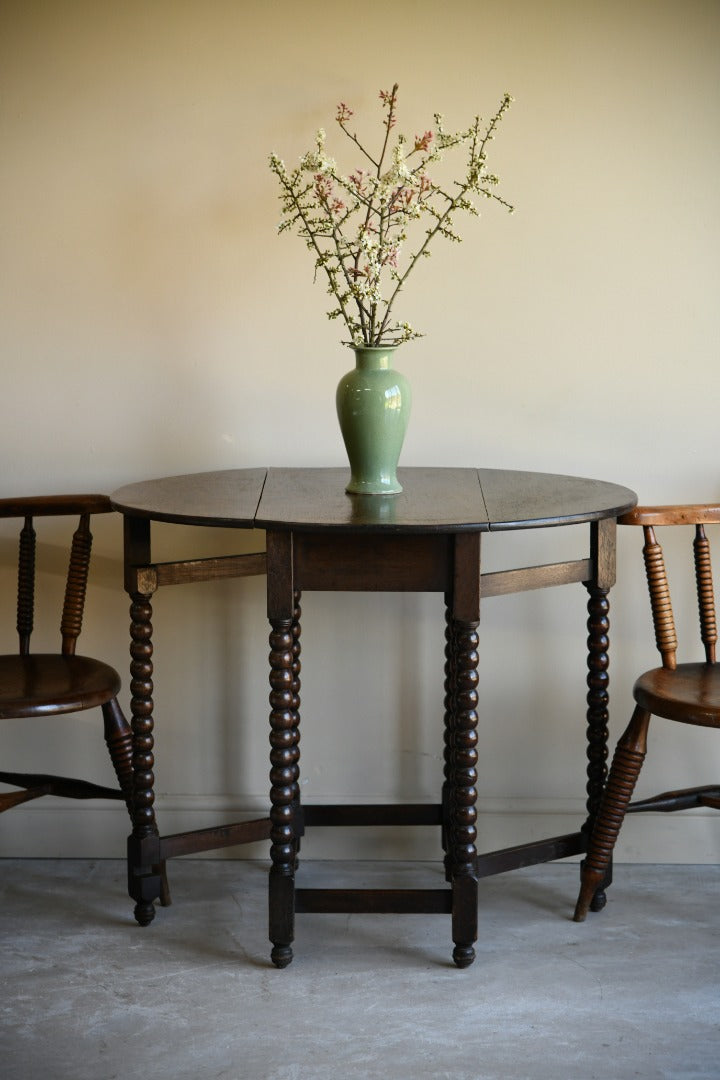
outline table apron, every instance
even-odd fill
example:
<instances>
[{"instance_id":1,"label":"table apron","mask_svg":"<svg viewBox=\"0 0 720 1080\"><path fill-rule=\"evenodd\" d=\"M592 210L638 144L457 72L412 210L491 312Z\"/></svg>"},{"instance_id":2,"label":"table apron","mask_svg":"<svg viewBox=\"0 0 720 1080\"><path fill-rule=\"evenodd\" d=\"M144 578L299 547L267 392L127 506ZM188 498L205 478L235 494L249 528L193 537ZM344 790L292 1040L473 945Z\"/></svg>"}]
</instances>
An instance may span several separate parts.
<instances>
[{"instance_id":1,"label":"table apron","mask_svg":"<svg viewBox=\"0 0 720 1080\"><path fill-rule=\"evenodd\" d=\"M414 591L445 592L452 586L454 561L454 536L446 534L391 535L375 534L324 534L296 532L293 536L293 566L294 588L298 590L333 591Z\"/></svg>"},{"instance_id":2,"label":"table apron","mask_svg":"<svg viewBox=\"0 0 720 1080\"><path fill-rule=\"evenodd\" d=\"M480 535L476 533L399 535L318 534L281 532L269 537L269 575L279 577L279 591L326 591L451 592L472 566L472 580L477 577L481 595L487 597L575 583L594 583L599 576L597 550L587 558L480 574Z\"/></svg>"}]
</instances>

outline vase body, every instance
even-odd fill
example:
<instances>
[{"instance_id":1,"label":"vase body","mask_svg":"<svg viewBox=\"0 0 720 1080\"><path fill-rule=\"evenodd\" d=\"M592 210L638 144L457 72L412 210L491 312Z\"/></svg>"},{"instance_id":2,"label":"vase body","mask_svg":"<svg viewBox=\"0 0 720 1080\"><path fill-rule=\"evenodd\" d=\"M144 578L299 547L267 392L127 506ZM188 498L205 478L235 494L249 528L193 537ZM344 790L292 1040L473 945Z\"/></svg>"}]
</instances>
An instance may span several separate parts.
<instances>
[{"instance_id":1,"label":"vase body","mask_svg":"<svg viewBox=\"0 0 720 1080\"><path fill-rule=\"evenodd\" d=\"M408 380L391 366L395 347L355 347L356 367L341 378L336 397L338 418L351 469L351 479L346 491L358 494L394 494L402 491L396 470L410 415L411 393Z\"/></svg>"}]
</instances>

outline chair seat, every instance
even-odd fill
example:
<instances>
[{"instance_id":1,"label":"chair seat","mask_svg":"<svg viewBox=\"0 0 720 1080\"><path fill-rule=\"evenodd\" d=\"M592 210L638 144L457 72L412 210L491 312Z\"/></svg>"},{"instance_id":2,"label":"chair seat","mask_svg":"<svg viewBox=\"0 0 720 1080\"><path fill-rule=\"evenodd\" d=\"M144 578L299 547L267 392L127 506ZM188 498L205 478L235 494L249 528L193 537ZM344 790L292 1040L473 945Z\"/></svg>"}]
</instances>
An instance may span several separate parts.
<instances>
[{"instance_id":1,"label":"chair seat","mask_svg":"<svg viewBox=\"0 0 720 1080\"><path fill-rule=\"evenodd\" d=\"M66 656L55 654L0 655L0 719L62 714L97 707L115 698L119 692L121 683L118 673L110 666L94 659L81 656Z\"/></svg>"},{"instance_id":2,"label":"chair seat","mask_svg":"<svg viewBox=\"0 0 720 1080\"><path fill-rule=\"evenodd\" d=\"M706 663L679 664L675 670L660 668L647 671L637 679L633 689L635 701L643 708L655 715L676 721L704 726L720 727L720 666Z\"/></svg>"}]
</instances>

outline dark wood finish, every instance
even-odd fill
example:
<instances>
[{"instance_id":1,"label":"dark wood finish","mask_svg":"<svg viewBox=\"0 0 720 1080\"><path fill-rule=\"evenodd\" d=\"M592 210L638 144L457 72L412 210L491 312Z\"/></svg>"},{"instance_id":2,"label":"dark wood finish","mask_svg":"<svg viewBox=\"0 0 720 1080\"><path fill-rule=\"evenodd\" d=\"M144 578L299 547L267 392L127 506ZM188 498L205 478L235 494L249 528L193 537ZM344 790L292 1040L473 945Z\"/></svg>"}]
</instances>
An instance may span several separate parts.
<instances>
[{"instance_id":1,"label":"dark wood finish","mask_svg":"<svg viewBox=\"0 0 720 1080\"><path fill-rule=\"evenodd\" d=\"M450 734L445 743L445 763L449 768L449 780L445 793L447 807L445 869L452 891L452 936L454 944L453 960L460 969L469 966L475 958L474 942L477 938L477 878L476 821L477 777L478 633L481 585L480 532L455 534L452 579L445 582L446 620L449 611L452 662L446 687L449 693L445 714L445 725Z\"/></svg>"},{"instance_id":2,"label":"dark wood finish","mask_svg":"<svg viewBox=\"0 0 720 1080\"><path fill-rule=\"evenodd\" d=\"M613 485L564 478L540 477L543 496L533 501L527 527L583 522L590 523L590 557L569 562L486 575L480 573L480 537L496 527L521 528L520 510L534 479L531 474L477 473L482 499L470 470L408 470L403 475L403 497L375 500L343 493L339 471L270 470L256 522L268 531L268 611L271 623L271 733L273 843L270 882L270 933L273 963L282 968L291 962L295 911L424 910L410 906L400 890L294 890L298 840L304 827L333 819L352 825L374 819L356 809L326 808L318 818L295 802L299 757L287 758L287 747L296 747L298 718L278 694L288 684L291 598L294 591L411 590L444 592L447 604L445 742L445 780L439 809L447 879L451 886L444 896L411 900L426 910L451 911L455 963L462 967L472 963L477 932L477 885L482 857L476 853L477 707L477 655L481 592L488 595L574 582L583 582L590 591L588 728L589 732L589 821L598 802L605 774L607 730L607 593L614 580L615 529L608 516L633 504L634 494ZM508 863L517 866L585 851L586 831L514 849ZM498 858L483 864L484 873L498 872Z\"/></svg>"},{"instance_id":3,"label":"dark wood finish","mask_svg":"<svg viewBox=\"0 0 720 1080\"><path fill-rule=\"evenodd\" d=\"M113 506L122 513L132 517L166 522L236 528L253 528L266 476L266 469L245 469L184 475L132 484L119 489L111 495Z\"/></svg>"},{"instance_id":4,"label":"dark wood finish","mask_svg":"<svg viewBox=\"0 0 720 1080\"><path fill-rule=\"evenodd\" d=\"M417 533L363 534L293 532L293 571L303 589L318 591L396 591L442 591L452 571L453 547L450 536Z\"/></svg>"},{"instance_id":5,"label":"dark wood finish","mask_svg":"<svg viewBox=\"0 0 720 1080\"><path fill-rule=\"evenodd\" d=\"M477 632L480 598L480 530L376 535L374 551L368 546L368 535L340 532L330 546L324 529L319 531L271 528L265 521L267 532L268 580L268 612L272 628L270 638L271 805L270 933L273 963L282 968L291 962L295 904L294 878L297 860L298 821L308 822L299 813L298 700L294 681L293 644L299 638L299 594L308 587L344 591L363 589L404 589L444 591L450 599L450 623L454 661L451 676L451 733L443 831L447 853L446 867L453 892L448 904L453 916L454 960L460 968L472 963L477 932L477 889L475 837L477 688ZM357 911L388 902L369 891L356 891ZM335 894L347 905L347 892Z\"/></svg>"},{"instance_id":6,"label":"dark wood finish","mask_svg":"<svg viewBox=\"0 0 720 1080\"><path fill-rule=\"evenodd\" d=\"M154 744L152 636L152 606L150 597L134 592L130 608L131 709L133 780L133 797L132 810L133 832L127 844L132 869L129 879L130 895L136 900L135 917L141 926L148 925L154 916L154 900L162 895L163 870L159 847L159 839L154 810Z\"/></svg>"},{"instance_id":7,"label":"dark wood finish","mask_svg":"<svg viewBox=\"0 0 720 1080\"><path fill-rule=\"evenodd\" d=\"M162 586L264 574L266 570L265 552L162 563L152 562L150 502L158 501L158 520L207 525L206 515L216 499L220 518L215 524L243 528L251 527L255 508L264 482L265 470L248 470L248 474L235 472L212 474L205 485L205 475L175 478L126 487L112 495L120 510L124 499L138 497L137 513L124 509L125 586L130 596L131 714L132 742L133 831L128 840L128 885L136 920L144 927L155 917L155 900L165 906L170 902L165 862L173 857L257 841L269 835L269 818L237 823L161 837L155 816L154 773L155 760L152 623L153 601L156 591Z\"/></svg>"},{"instance_id":8,"label":"dark wood finish","mask_svg":"<svg viewBox=\"0 0 720 1080\"><path fill-rule=\"evenodd\" d=\"M615 844L626 813L632 811L661 810L667 812L699 805L720 808L720 785L669 792L633 805L630 801L647 752L647 737L651 716L658 716L684 724L720 728L720 668L716 663L717 629L709 545L704 526L720 523L720 507L714 505L639 507L619 517L620 524L642 526L645 540L643 552L657 647L662 659L662 666L646 672L636 680L633 690L635 706L629 725L618 742L606 786L592 824L587 854L582 870L580 892L574 915L575 921L583 921L589 909L597 910L603 906L605 886ZM699 610L700 633L705 655L705 662L677 663L678 642L663 551L654 529L664 526L694 526L693 548Z\"/></svg>"},{"instance_id":9,"label":"dark wood finish","mask_svg":"<svg viewBox=\"0 0 720 1080\"><path fill-rule=\"evenodd\" d=\"M480 856L476 852L478 629L481 597L580 582L589 590L588 821L592 821L605 773L607 729L607 593L615 578L615 517L635 505L635 495L628 489L597 481L522 472L431 468L401 470L402 495L364 497L345 493L346 469L269 469L178 477L125 487L112 498L126 518L126 586L133 602L133 700L136 788L141 793L129 853L131 896L143 899L145 915L159 891L162 858L215 842L222 828L159 838L152 808L151 597L160 585L241 573L239 557L166 564L151 563L149 521L266 529L266 564L258 554L245 564L248 572L268 571L267 604L270 627L270 677L271 819L249 824L270 834L269 925L273 963L282 968L292 961L295 911L432 911L451 915L455 963L462 967L472 962L477 931L477 885L479 876L585 851L587 830ZM431 806L301 806L299 793L300 657L300 596L305 591L433 591L444 595L446 614L445 653L445 774L441 802ZM439 825L449 888L418 890L295 889L299 847L306 825ZM587 556L556 564L481 574L480 541L484 532L579 524L591 527Z\"/></svg>"},{"instance_id":10,"label":"dark wood finish","mask_svg":"<svg viewBox=\"0 0 720 1080\"><path fill-rule=\"evenodd\" d=\"M607 482L569 476L519 471L480 469L479 477L491 530L503 531L564 525L614 519L634 505L635 495L629 489Z\"/></svg>"},{"instance_id":11,"label":"dark wood finish","mask_svg":"<svg viewBox=\"0 0 720 1080\"><path fill-rule=\"evenodd\" d=\"M19 541L17 609L18 654L0 656L0 718L31 720L100 708L103 719L104 736L118 781L117 789L80 779L44 774L27 774L8 771L0 772L0 782L21 789L0 795L0 812L45 794L79 799L98 798L122 799L130 810L132 791L131 729L116 700L121 686L119 674L107 663L76 653L77 643L81 632L92 545L91 515L108 513L113 509L107 496L92 494L0 499L0 518L19 518L22 522ZM60 638L57 653L33 653L31 646L35 618L36 520L52 516L79 518L69 543L68 569L61 619Z\"/></svg>"},{"instance_id":12,"label":"dark wood finish","mask_svg":"<svg viewBox=\"0 0 720 1080\"><path fill-rule=\"evenodd\" d=\"M120 678L115 670L102 662L83 656L55 654L30 654L0 656L0 719L37 717L43 715L53 716L98 707L117 696L120 689Z\"/></svg>"},{"instance_id":13,"label":"dark wood finish","mask_svg":"<svg viewBox=\"0 0 720 1080\"><path fill-rule=\"evenodd\" d=\"M217 826L161 837L160 846L162 858L166 859L255 842L269 839L271 827L269 818L263 818Z\"/></svg>"},{"instance_id":14,"label":"dark wood finish","mask_svg":"<svg viewBox=\"0 0 720 1080\"><path fill-rule=\"evenodd\" d=\"M266 556L264 552L223 557L155 564L153 568L156 580L149 579L146 584L154 591L159 587L164 585L181 584L262 575L266 574Z\"/></svg>"},{"instance_id":15,"label":"dark wood finish","mask_svg":"<svg viewBox=\"0 0 720 1080\"><path fill-rule=\"evenodd\" d=\"M350 473L343 469L269 469L255 523L258 528L292 530L295 535L306 529L316 534L328 529L331 533L417 532L422 533L488 530L489 524L477 469L416 468L400 470L398 475L404 491L396 495L372 496L347 494L344 489Z\"/></svg>"},{"instance_id":16,"label":"dark wood finish","mask_svg":"<svg viewBox=\"0 0 720 1080\"><path fill-rule=\"evenodd\" d=\"M634 505L636 495L628 488L596 480L511 470L410 468L401 470L404 492L393 496L349 495L343 491L344 469L268 469L230 470L151 480L120 488L111 495L112 505L129 518L235 528L264 528L272 526L297 532L308 526L313 531L359 531L440 532L527 529L614 519Z\"/></svg>"},{"instance_id":17,"label":"dark wood finish","mask_svg":"<svg viewBox=\"0 0 720 1080\"><path fill-rule=\"evenodd\" d=\"M680 809L687 809L699 807L711 807L720 810L720 790L717 784L695 788L669 791L643 800L635 800L627 809L627 813L641 812L649 810L657 812L670 812Z\"/></svg>"},{"instance_id":18,"label":"dark wood finish","mask_svg":"<svg viewBox=\"0 0 720 1080\"><path fill-rule=\"evenodd\" d=\"M378 914L398 913L403 914L453 914L453 894L445 889L346 889L300 888L295 890L295 911L302 913L355 913L359 911Z\"/></svg>"},{"instance_id":19,"label":"dark wood finish","mask_svg":"<svg viewBox=\"0 0 720 1080\"><path fill-rule=\"evenodd\" d=\"M24 802L32 800L43 795L51 795L80 799L102 798L107 799L124 799L126 795L118 788L111 788L86 781L46 774L34 774L16 773L3 771L0 775L4 784L20 786L23 790L0 794L0 811Z\"/></svg>"},{"instance_id":20,"label":"dark wood finish","mask_svg":"<svg viewBox=\"0 0 720 1080\"><path fill-rule=\"evenodd\" d=\"M539 864L581 854L586 850L586 838L582 832L567 834L478 855L477 862L478 877L482 878L506 872L510 870Z\"/></svg>"},{"instance_id":21,"label":"dark wood finish","mask_svg":"<svg viewBox=\"0 0 720 1080\"><path fill-rule=\"evenodd\" d=\"M503 595L573 583L583 583L593 576L593 563L589 558L572 562L559 563L507 571L498 571L484 574L482 578L482 592L484 597Z\"/></svg>"},{"instance_id":22,"label":"dark wood finish","mask_svg":"<svg viewBox=\"0 0 720 1080\"><path fill-rule=\"evenodd\" d=\"M456 646L452 609L453 599L451 591L444 593L445 639L444 657L443 740L443 781L441 793L441 845L444 855L445 880L450 883L452 879L452 861L449 849L450 845L449 826L452 790L454 779L453 756L455 716L455 672L457 667Z\"/></svg>"},{"instance_id":23,"label":"dark wood finish","mask_svg":"<svg viewBox=\"0 0 720 1080\"><path fill-rule=\"evenodd\" d=\"M291 944L294 938L294 906L292 892L297 846L293 820L299 772L298 764L299 720L293 693L293 616L287 619L271 618L270 651L270 700L271 788L270 793L271 809L270 934L273 945L272 959L277 967L285 967L292 958Z\"/></svg>"},{"instance_id":24,"label":"dark wood finish","mask_svg":"<svg viewBox=\"0 0 720 1080\"><path fill-rule=\"evenodd\" d=\"M451 701L451 719L449 747L450 777L447 794L448 816L445 828L447 843L446 871L452 888L452 935L455 946L452 957L459 968L468 967L475 958L474 943L477 937L477 852L476 848L477 748L478 619L464 620L453 617L451 625L453 662L450 685Z\"/></svg>"},{"instance_id":25,"label":"dark wood finish","mask_svg":"<svg viewBox=\"0 0 720 1080\"><path fill-rule=\"evenodd\" d=\"M91 493L87 494L53 495L12 497L0 499L0 518L13 518L63 516L93 515L110 512L112 508L108 495Z\"/></svg>"}]
</instances>

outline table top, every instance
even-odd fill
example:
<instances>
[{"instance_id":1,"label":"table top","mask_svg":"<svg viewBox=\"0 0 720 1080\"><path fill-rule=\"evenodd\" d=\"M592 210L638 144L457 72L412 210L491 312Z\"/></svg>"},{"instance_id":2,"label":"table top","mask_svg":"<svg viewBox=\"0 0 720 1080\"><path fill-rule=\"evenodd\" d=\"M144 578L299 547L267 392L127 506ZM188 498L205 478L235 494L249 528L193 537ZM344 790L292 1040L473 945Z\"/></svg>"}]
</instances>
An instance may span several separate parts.
<instances>
[{"instance_id":1,"label":"table top","mask_svg":"<svg viewBox=\"0 0 720 1080\"><path fill-rule=\"evenodd\" d=\"M636 505L637 497L631 489L603 481L563 475L520 471L465 468L404 468L397 472L404 492L394 495L350 495L344 491L350 472L342 468L258 468L198 473L146 481L122 487L111 495L112 506L125 515L182 524L240 528L417 533L510 530L582 523L618 516Z\"/></svg>"}]
</instances>

